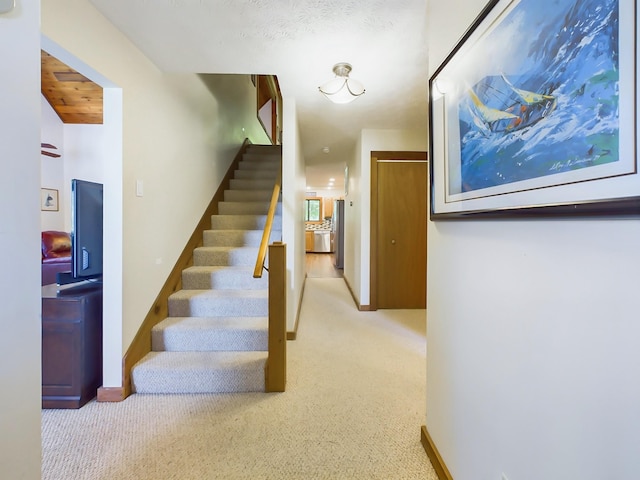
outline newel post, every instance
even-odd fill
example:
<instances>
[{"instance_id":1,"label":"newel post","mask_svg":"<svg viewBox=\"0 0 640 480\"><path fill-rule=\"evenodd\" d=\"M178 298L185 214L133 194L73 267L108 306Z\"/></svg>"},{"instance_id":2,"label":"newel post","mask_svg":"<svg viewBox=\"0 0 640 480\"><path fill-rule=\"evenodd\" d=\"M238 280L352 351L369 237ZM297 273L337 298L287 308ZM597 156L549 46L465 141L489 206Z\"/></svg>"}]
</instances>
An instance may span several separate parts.
<instances>
[{"instance_id":1,"label":"newel post","mask_svg":"<svg viewBox=\"0 0 640 480\"><path fill-rule=\"evenodd\" d=\"M265 373L265 391L270 392L284 392L286 383L286 262L286 245L280 242L275 242L270 245L268 254L269 262L269 312L268 357Z\"/></svg>"}]
</instances>

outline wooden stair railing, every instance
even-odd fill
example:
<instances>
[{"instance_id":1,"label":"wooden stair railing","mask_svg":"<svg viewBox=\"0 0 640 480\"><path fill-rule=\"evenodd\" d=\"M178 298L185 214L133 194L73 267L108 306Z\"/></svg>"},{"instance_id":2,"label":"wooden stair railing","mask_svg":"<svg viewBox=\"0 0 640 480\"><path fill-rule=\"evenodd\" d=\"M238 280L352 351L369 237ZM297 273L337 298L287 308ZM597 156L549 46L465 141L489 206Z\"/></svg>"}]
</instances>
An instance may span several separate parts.
<instances>
[{"instance_id":1,"label":"wooden stair railing","mask_svg":"<svg viewBox=\"0 0 640 480\"><path fill-rule=\"evenodd\" d=\"M285 392L286 382L286 245L281 242L275 242L269 245L273 221L280 195L282 175L281 171L274 186L265 226L253 274L254 278L261 279L268 249L269 261L269 296L268 303L269 307L268 334L268 357L265 369L265 391L270 392Z\"/></svg>"}]
</instances>

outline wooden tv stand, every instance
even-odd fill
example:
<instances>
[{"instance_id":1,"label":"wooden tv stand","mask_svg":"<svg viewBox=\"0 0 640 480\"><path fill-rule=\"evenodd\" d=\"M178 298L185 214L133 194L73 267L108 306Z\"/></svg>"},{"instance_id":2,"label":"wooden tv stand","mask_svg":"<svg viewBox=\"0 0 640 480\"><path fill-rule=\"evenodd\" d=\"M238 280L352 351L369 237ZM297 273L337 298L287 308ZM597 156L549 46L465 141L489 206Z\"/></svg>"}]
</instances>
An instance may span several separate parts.
<instances>
[{"instance_id":1,"label":"wooden tv stand","mask_svg":"<svg viewBox=\"0 0 640 480\"><path fill-rule=\"evenodd\" d=\"M59 287L55 284L42 286L42 408L79 408L96 396L97 389L102 385L102 284L71 285Z\"/></svg>"}]
</instances>

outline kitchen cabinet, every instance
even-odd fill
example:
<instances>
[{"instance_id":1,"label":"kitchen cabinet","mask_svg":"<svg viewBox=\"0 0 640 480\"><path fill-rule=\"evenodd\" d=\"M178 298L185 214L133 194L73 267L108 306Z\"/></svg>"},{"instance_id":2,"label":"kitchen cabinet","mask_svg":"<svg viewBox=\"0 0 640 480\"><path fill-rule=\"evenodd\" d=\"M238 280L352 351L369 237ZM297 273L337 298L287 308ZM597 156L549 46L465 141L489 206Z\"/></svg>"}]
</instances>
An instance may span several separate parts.
<instances>
[{"instance_id":1,"label":"kitchen cabinet","mask_svg":"<svg viewBox=\"0 0 640 480\"><path fill-rule=\"evenodd\" d=\"M305 231L305 252L309 252L313 251L314 247L314 232L312 231Z\"/></svg>"},{"instance_id":2,"label":"kitchen cabinet","mask_svg":"<svg viewBox=\"0 0 640 480\"><path fill-rule=\"evenodd\" d=\"M334 199L332 198L324 198L323 201L323 210L324 212L323 217L325 218L332 217L333 213Z\"/></svg>"}]
</instances>

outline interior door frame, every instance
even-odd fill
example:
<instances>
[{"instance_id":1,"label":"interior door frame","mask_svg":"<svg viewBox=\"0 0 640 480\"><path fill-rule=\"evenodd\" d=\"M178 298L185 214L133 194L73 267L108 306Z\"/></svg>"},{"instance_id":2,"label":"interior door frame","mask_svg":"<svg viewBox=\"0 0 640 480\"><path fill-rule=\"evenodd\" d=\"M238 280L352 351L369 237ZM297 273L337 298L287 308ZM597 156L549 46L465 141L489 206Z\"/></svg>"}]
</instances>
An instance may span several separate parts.
<instances>
[{"instance_id":1,"label":"interior door frame","mask_svg":"<svg viewBox=\"0 0 640 480\"><path fill-rule=\"evenodd\" d=\"M404 162L413 161L428 162L428 153L416 151L371 151L370 177L371 175L370 203L370 298L368 310L373 311L378 310L378 263L377 259L378 243L377 235L378 223L378 197L377 193L378 185L378 179L377 164L379 160Z\"/></svg>"},{"instance_id":2,"label":"interior door frame","mask_svg":"<svg viewBox=\"0 0 640 480\"><path fill-rule=\"evenodd\" d=\"M281 133L282 127L281 123L282 113L282 98L278 80L276 76L272 75L257 75L251 78L256 87L257 107L257 118L273 145L277 145L281 144ZM270 111L270 116L269 120L261 118L260 111L268 102L271 102ZM264 121L268 121L269 125L265 125Z\"/></svg>"}]
</instances>

